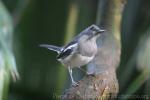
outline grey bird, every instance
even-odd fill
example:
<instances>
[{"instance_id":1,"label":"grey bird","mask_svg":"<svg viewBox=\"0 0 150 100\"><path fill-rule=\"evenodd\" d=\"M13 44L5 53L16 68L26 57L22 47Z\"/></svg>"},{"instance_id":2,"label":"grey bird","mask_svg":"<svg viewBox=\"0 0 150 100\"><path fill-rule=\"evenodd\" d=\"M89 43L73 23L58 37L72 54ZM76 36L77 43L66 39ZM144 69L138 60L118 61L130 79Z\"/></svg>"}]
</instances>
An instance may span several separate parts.
<instances>
[{"instance_id":1,"label":"grey bird","mask_svg":"<svg viewBox=\"0 0 150 100\"><path fill-rule=\"evenodd\" d=\"M62 64L68 68L72 83L72 85L78 85L74 80L72 74L72 68L76 67L80 67L87 64L91 61L92 61L95 56L97 52L97 46L96 42L97 38L102 34L100 33L104 33L106 31L102 29L101 29L97 26L93 24L93 25L90 26L84 30L74 38L73 39L71 42L64 46L60 47L52 45L45 44L41 44L40 47L43 47L56 52L58 53L57 58L57 60L61 62Z\"/></svg>"}]
</instances>

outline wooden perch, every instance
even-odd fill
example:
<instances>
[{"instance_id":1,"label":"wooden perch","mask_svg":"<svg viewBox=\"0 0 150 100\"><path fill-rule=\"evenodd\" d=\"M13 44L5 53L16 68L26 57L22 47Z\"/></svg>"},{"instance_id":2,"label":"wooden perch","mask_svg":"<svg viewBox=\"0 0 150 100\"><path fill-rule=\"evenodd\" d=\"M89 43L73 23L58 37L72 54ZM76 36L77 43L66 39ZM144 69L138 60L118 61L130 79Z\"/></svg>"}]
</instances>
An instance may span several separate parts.
<instances>
[{"instance_id":1,"label":"wooden perch","mask_svg":"<svg viewBox=\"0 0 150 100\"><path fill-rule=\"evenodd\" d=\"M69 89L67 89L64 93L63 97L61 98L64 100L77 100L94 99L107 100L109 98L113 99L116 98L116 94L118 93L118 83L116 77L117 76L113 74L115 73L111 73L107 72L109 73L105 72L107 73L103 73L99 75L94 76L92 75L88 75L84 77L80 82L79 80L79 85L75 87L73 86Z\"/></svg>"}]
</instances>

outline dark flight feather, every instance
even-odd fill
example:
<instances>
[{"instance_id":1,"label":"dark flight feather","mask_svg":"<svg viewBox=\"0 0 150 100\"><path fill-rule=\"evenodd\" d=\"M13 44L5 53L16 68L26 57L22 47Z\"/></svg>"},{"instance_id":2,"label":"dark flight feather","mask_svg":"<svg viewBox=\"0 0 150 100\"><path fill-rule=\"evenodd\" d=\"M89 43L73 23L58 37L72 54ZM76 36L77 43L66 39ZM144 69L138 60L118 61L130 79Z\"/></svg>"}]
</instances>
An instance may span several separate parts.
<instances>
[{"instance_id":1,"label":"dark flight feather","mask_svg":"<svg viewBox=\"0 0 150 100\"><path fill-rule=\"evenodd\" d=\"M64 50L55 58L59 59L62 59L68 56L72 53L72 49L66 49L68 50Z\"/></svg>"}]
</instances>

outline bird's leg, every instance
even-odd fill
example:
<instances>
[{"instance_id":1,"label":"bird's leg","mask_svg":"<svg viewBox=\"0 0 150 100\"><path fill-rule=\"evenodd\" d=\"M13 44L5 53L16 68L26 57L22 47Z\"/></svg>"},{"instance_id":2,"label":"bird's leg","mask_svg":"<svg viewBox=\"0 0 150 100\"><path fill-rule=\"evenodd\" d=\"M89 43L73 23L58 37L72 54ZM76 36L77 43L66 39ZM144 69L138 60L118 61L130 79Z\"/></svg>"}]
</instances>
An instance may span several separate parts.
<instances>
[{"instance_id":1,"label":"bird's leg","mask_svg":"<svg viewBox=\"0 0 150 100\"><path fill-rule=\"evenodd\" d=\"M79 69L85 73L87 73L86 70L85 70L80 67L78 67Z\"/></svg>"},{"instance_id":2,"label":"bird's leg","mask_svg":"<svg viewBox=\"0 0 150 100\"><path fill-rule=\"evenodd\" d=\"M94 73L90 73L80 67L78 67L81 71L85 72L86 75L91 76L95 76L95 74Z\"/></svg>"},{"instance_id":3,"label":"bird's leg","mask_svg":"<svg viewBox=\"0 0 150 100\"><path fill-rule=\"evenodd\" d=\"M78 83L74 81L72 74L72 70L69 66L68 68L71 79L72 83L73 86L77 86L78 84Z\"/></svg>"}]
</instances>

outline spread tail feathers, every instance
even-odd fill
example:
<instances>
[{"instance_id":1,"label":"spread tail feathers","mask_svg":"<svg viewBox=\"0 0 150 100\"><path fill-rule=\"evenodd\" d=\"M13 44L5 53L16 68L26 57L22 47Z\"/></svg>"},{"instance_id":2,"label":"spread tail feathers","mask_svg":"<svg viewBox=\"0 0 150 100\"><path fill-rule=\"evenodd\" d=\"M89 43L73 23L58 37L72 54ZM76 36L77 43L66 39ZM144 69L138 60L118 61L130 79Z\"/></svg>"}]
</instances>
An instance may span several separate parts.
<instances>
[{"instance_id":1,"label":"spread tail feathers","mask_svg":"<svg viewBox=\"0 0 150 100\"><path fill-rule=\"evenodd\" d=\"M52 45L42 44L38 46L43 47L56 52L59 53L61 52L62 47L54 46Z\"/></svg>"}]
</instances>

